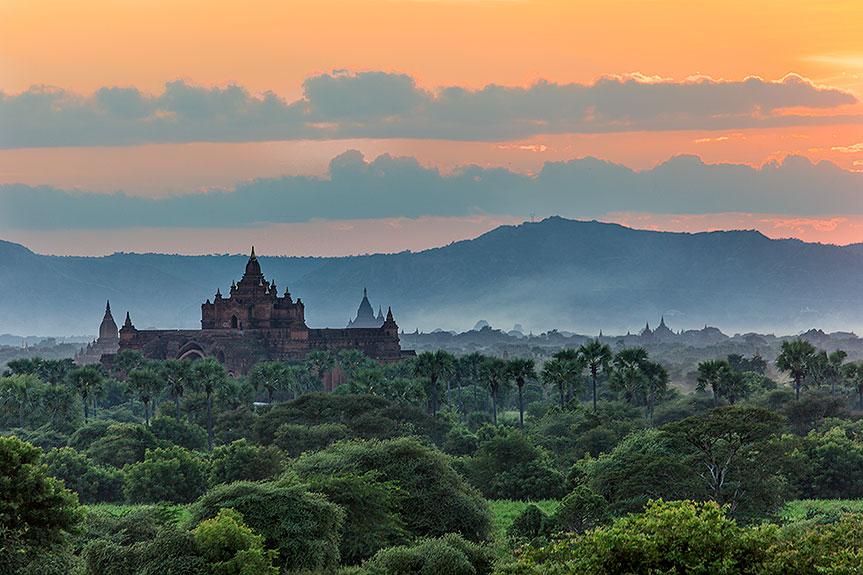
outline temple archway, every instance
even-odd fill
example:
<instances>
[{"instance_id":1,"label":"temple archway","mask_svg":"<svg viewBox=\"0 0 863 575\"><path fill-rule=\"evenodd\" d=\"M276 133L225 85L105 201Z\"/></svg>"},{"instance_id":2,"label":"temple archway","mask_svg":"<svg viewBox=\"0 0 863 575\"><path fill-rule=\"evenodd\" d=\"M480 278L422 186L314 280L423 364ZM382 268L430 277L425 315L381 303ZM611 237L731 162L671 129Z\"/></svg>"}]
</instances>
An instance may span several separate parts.
<instances>
[{"instance_id":1,"label":"temple archway","mask_svg":"<svg viewBox=\"0 0 863 575\"><path fill-rule=\"evenodd\" d=\"M206 357L206 355L201 347L196 342L189 342L182 347L178 353L177 359L182 360L188 360L192 361Z\"/></svg>"}]
</instances>

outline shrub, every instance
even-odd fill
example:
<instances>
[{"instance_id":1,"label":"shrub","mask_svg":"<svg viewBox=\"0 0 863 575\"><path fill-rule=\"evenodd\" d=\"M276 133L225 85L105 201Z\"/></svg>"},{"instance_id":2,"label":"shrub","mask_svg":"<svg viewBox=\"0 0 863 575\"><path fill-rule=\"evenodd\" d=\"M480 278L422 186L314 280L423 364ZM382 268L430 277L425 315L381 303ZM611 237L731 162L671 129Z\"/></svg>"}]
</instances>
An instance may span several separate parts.
<instances>
[{"instance_id":1,"label":"shrub","mask_svg":"<svg viewBox=\"0 0 863 575\"><path fill-rule=\"evenodd\" d=\"M411 438L401 438L392 440L348 441L335 444L323 451L302 456L292 464L291 469L303 479L324 474L364 473L378 470L380 480L393 482L407 493L399 505L399 513L405 523L406 529L414 536L439 536L449 533L459 533L469 540L478 541L487 538L491 528L491 519L487 504L477 491L471 487L454 471L449 457Z\"/></svg>"},{"instance_id":2,"label":"shrub","mask_svg":"<svg viewBox=\"0 0 863 575\"><path fill-rule=\"evenodd\" d=\"M192 525L217 516L222 507L234 509L242 515L246 524L264 537L266 548L278 550L278 563L284 571L305 570L319 572L333 569L339 563L339 532L344 520L344 511L336 505L326 500L323 495L313 494L299 486L288 487L277 485L246 482L237 482L232 484L216 486L190 507L190 520Z\"/></svg>"},{"instance_id":3,"label":"shrub","mask_svg":"<svg viewBox=\"0 0 863 575\"><path fill-rule=\"evenodd\" d=\"M49 423L36 429L25 429L17 428L2 433L2 435L8 437L13 435L30 444L40 448L45 451L62 447L66 445L69 437L63 433L53 428Z\"/></svg>"},{"instance_id":4,"label":"shrub","mask_svg":"<svg viewBox=\"0 0 863 575\"><path fill-rule=\"evenodd\" d=\"M529 437L519 430L507 430L503 428L483 427L479 433L479 446L473 458L464 461L465 469L471 484L481 490L484 496L490 499L516 499L520 500L554 498L561 497L564 493L565 478L554 467L550 457L540 448L536 447Z\"/></svg>"},{"instance_id":5,"label":"shrub","mask_svg":"<svg viewBox=\"0 0 863 575\"><path fill-rule=\"evenodd\" d=\"M406 539L407 533L403 527L404 524L398 514L399 503L404 494L394 482L378 481L378 472L370 471L361 475L352 473L333 476L323 475L310 478L308 486L311 491L324 494L328 500L340 506L346 513L346 519L341 532L340 555L343 564L355 564L370 557L381 548L401 543Z\"/></svg>"},{"instance_id":6,"label":"shrub","mask_svg":"<svg viewBox=\"0 0 863 575\"><path fill-rule=\"evenodd\" d=\"M200 457L182 448L176 446L166 449L147 450L144 461L124 468L126 479L126 498L130 503L154 503L158 502L189 503L198 498L206 489L205 464Z\"/></svg>"},{"instance_id":7,"label":"shrub","mask_svg":"<svg viewBox=\"0 0 863 575\"><path fill-rule=\"evenodd\" d=\"M609 523L611 519L605 499L585 486L578 486L561 501L553 516L556 530L579 534L599 526Z\"/></svg>"},{"instance_id":8,"label":"shrub","mask_svg":"<svg viewBox=\"0 0 863 575\"><path fill-rule=\"evenodd\" d=\"M143 461L146 451L157 447L157 442L154 436L142 425L119 423L114 423L109 426L105 435L98 439L86 450L86 454L98 464L121 468L126 465Z\"/></svg>"},{"instance_id":9,"label":"shrub","mask_svg":"<svg viewBox=\"0 0 863 575\"><path fill-rule=\"evenodd\" d=\"M472 433L463 427L454 427L445 436L442 446L442 450L446 453L453 456L468 456L473 455L477 448L477 437Z\"/></svg>"},{"instance_id":10,"label":"shrub","mask_svg":"<svg viewBox=\"0 0 863 575\"><path fill-rule=\"evenodd\" d=\"M158 439L189 450L204 451L207 446L207 439L206 430L198 425L190 423L184 421L178 422L173 418L161 416L151 420L149 429L154 436Z\"/></svg>"},{"instance_id":11,"label":"shrub","mask_svg":"<svg viewBox=\"0 0 863 575\"><path fill-rule=\"evenodd\" d=\"M486 575L492 571L493 557L486 549L474 543L467 541L455 534L449 534L440 538L422 540L413 545L393 547L379 551L368 564L373 570L386 575L406 575L415 573L419 575Z\"/></svg>"},{"instance_id":12,"label":"shrub","mask_svg":"<svg viewBox=\"0 0 863 575\"><path fill-rule=\"evenodd\" d=\"M95 465L89 458L69 447L49 451L42 459L43 463L47 466L48 474L63 481L66 487L78 494L79 499L82 503L117 502L123 499L123 473L119 470L107 468Z\"/></svg>"},{"instance_id":13,"label":"shrub","mask_svg":"<svg viewBox=\"0 0 863 575\"><path fill-rule=\"evenodd\" d=\"M217 447L213 452L209 467L209 484L213 485L243 480L254 481L272 478L282 472L284 467L284 459L279 449L273 446L261 447L247 444L245 438L234 442L229 445Z\"/></svg>"},{"instance_id":14,"label":"shrub","mask_svg":"<svg viewBox=\"0 0 863 575\"><path fill-rule=\"evenodd\" d=\"M530 541L536 538L546 536L553 531L554 522L547 514L534 504L529 504L525 508L515 519L506 532L509 537L516 540L523 540Z\"/></svg>"},{"instance_id":15,"label":"shrub","mask_svg":"<svg viewBox=\"0 0 863 575\"><path fill-rule=\"evenodd\" d=\"M272 565L277 554L274 550L266 551L263 546L263 537L257 535L243 523L241 514L231 509L221 509L215 518L203 521L194 531L194 539L199 551L207 562L209 571L215 575L278 575L278 568Z\"/></svg>"},{"instance_id":16,"label":"shrub","mask_svg":"<svg viewBox=\"0 0 863 575\"><path fill-rule=\"evenodd\" d=\"M108 434L108 428L116 422L104 420L94 420L85 425L78 428L68 440L67 445L80 452L84 452L89 448L98 440Z\"/></svg>"}]
</instances>

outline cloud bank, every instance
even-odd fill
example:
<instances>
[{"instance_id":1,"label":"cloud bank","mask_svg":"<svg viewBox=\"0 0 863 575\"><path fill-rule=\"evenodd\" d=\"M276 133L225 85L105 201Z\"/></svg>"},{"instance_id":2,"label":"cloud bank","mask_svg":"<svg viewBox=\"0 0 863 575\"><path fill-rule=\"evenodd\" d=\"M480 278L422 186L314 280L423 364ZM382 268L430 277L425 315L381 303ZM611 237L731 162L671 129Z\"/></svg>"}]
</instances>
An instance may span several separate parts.
<instances>
[{"instance_id":1,"label":"cloud bank","mask_svg":"<svg viewBox=\"0 0 863 575\"><path fill-rule=\"evenodd\" d=\"M0 148L130 145L161 142L222 142L354 138L406 138L481 141L504 141L544 134L682 130L717 130L802 125L863 123L863 115L842 113L839 107L858 103L853 94L836 88L819 86L794 74L774 82L752 77L737 82L695 77L680 81L631 75L600 78L592 84L562 84L540 81L526 87L490 85L476 91L453 85L432 90L420 87L412 76L394 73L338 71L306 78L301 99L290 103L273 92L254 94L242 86L208 87L191 85L182 80L167 83L162 94L147 94L133 87L106 87L86 96L51 87L37 85L19 94L0 93Z\"/></svg>"},{"instance_id":2,"label":"cloud bank","mask_svg":"<svg viewBox=\"0 0 863 575\"><path fill-rule=\"evenodd\" d=\"M677 156L652 169L638 172L624 166L591 158L546 163L538 175L530 176L503 169L467 165L448 175L421 165L413 158L382 155L369 162L358 151L349 151L331 160L328 177L289 176L248 181L232 189L161 198L80 192L16 184L0 186L0 230L117 229L139 227L250 227L272 223L308 222L315 219L342 220L390 218L451 217L490 214L520 217L555 215L581 218L600 217L611 212L637 212L675 214L699 214L732 212L777 213L808 216L828 214L863 214L863 174L844 170L827 161L816 164L796 155L757 168L735 164L705 164L696 156Z\"/></svg>"}]
</instances>

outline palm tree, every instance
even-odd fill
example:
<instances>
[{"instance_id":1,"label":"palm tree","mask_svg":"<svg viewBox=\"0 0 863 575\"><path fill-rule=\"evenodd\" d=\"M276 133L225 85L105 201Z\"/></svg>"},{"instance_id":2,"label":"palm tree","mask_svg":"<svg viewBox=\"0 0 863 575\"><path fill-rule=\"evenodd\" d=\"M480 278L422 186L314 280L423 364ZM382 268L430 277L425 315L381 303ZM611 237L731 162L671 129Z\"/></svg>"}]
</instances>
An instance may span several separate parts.
<instances>
[{"instance_id":1,"label":"palm tree","mask_svg":"<svg viewBox=\"0 0 863 575\"><path fill-rule=\"evenodd\" d=\"M276 391L284 390L289 382L288 366L284 362L274 361L276 362L260 363L256 364L248 376L248 380L256 392L262 389L266 390L268 395L268 403L271 404L273 400L273 396Z\"/></svg>"},{"instance_id":2,"label":"palm tree","mask_svg":"<svg viewBox=\"0 0 863 575\"><path fill-rule=\"evenodd\" d=\"M613 355L612 351L609 345L600 343L598 336L594 341L579 347L578 352L579 357L584 361L591 374L592 380L593 412L596 413L597 409L597 374L601 368L604 373L608 371Z\"/></svg>"},{"instance_id":3,"label":"palm tree","mask_svg":"<svg viewBox=\"0 0 863 575\"><path fill-rule=\"evenodd\" d=\"M45 411L55 428L59 428L63 421L67 421L70 412L74 404L74 395L67 387L57 385L55 386L49 386L44 392L43 403Z\"/></svg>"},{"instance_id":4,"label":"palm tree","mask_svg":"<svg viewBox=\"0 0 863 575\"><path fill-rule=\"evenodd\" d=\"M21 374L0 378L0 402L11 411L16 411L18 416L18 426L21 428L25 427L27 413L33 413L40 407L42 398L38 388L43 384L34 374Z\"/></svg>"},{"instance_id":5,"label":"palm tree","mask_svg":"<svg viewBox=\"0 0 863 575\"><path fill-rule=\"evenodd\" d=\"M841 378L843 362L847 357L847 352L840 349L838 349L828 355L829 376L831 383L831 396L835 396L836 387L837 381Z\"/></svg>"},{"instance_id":6,"label":"palm tree","mask_svg":"<svg viewBox=\"0 0 863 575\"><path fill-rule=\"evenodd\" d=\"M656 392L664 392L667 388L669 377L667 370L662 365L657 362L652 362L648 361L643 365L642 369L644 373L649 393L649 397L645 406L645 418L652 422L655 405L655 396Z\"/></svg>"},{"instance_id":7,"label":"palm tree","mask_svg":"<svg viewBox=\"0 0 863 575\"><path fill-rule=\"evenodd\" d=\"M66 376L75 366L71 359L46 360L41 360L35 374L43 381L53 386L59 385L64 380Z\"/></svg>"},{"instance_id":8,"label":"palm tree","mask_svg":"<svg viewBox=\"0 0 863 575\"><path fill-rule=\"evenodd\" d=\"M339 352L337 361L339 366L345 374L347 380L349 381L353 375L359 368L367 366L371 360L360 350L356 349L346 349Z\"/></svg>"},{"instance_id":9,"label":"palm tree","mask_svg":"<svg viewBox=\"0 0 863 575\"><path fill-rule=\"evenodd\" d=\"M103 385L105 378L103 371L98 368L94 365L87 365L70 371L68 377L70 382L81 398L84 406L85 424L88 422L89 415L88 406L88 399Z\"/></svg>"},{"instance_id":10,"label":"palm tree","mask_svg":"<svg viewBox=\"0 0 863 575\"><path fill-rule=\"evenodd\" d=\"M166 389L169 395L175 401L176 421L180 423L180 398L184 395L185 387L188 385L192 375L192 362L185 360L179 360L174 359L165 361L162 365L159 372L165 383Z\"/></svg>"},{"instance_id":11,"label":"palm tree","mask_svg":"<svg viewBox=\"0 0 863 575\"><path fill-rule=\"evenodd\" d=\"M540 375L542 382L546 385L557 387L559 391L561 411L564 409L564 395L568 382L573 378L574 365L572 361L555 358L544 364Z\"/></svg>"},{"instance_id":12,"label":"palm tree","mask_svg":"<svg viewBox=\"0 0 863 575\"><path fill-rule=\"evenodd\" d=\"M311 350L306 356L305 363L309 371L315 375L320 382L321 389L323 387L324 378L327 373L331 372L335 365L335 359L330 351L326 350Z\"/></svg>"},{"instance_id":13,"label":"palm tree","mask_svg":"<svg viewBox=\"0 0 863 575\"><path fill-rule=\"evenodd\" d=\"M478 403L477 394L478 390L480 367L486 358L481 352L473 352L463 356L458 359L458 370L463 378L471 382L473 389L473 404L475 407ZM461 379L459 385L459 391L461 388Z\"/></svg>"},{"instance_id":14,"label":"palm tree","mask_svg":"<svg viewBox=\"0 0 863 575\"><path fill-rule=\"evenodd\" d=\"M426 351L419 354L416 359L414 365L415 374L420 377L424 377L428 378L429 382L433 422L433 439L436 444L437 440L437 410L438 380L449 377L454 371L455 367L455 358L449 353L440 349L434 352Z\"/></svg>"},{"instance_id":15,"label":"palm tree","mask_svg":"<svg viewBox=\"0 0 863 575\"><path fill-rule=\"evenodd\" d=\"M208 451L212 453L212 395L214 390L225 385L228 379L227 373L223 365L214 358L203 358L193 363L192 370L192 377L191 381L196 389L203 391L206 395L207 413Z\"/></svg>"},{"instance_id":16,"label":"palm tree","mask_svg":"<svg viewBox=\"0 0 863 575\"><path fill-rule=\"evenodd\" d=\"M627 404L632 405L633 399L639 394L646 382L643 369L648 360L648 355L645 348L629 348L619 351L614 358L613 363L615 368L613 381L618 389L623 390Z\"/></svg>"},{"instance_id":17,"label":"palm tree","mask_svg":"<svg viewBox=\"0 0 863 575\"><path fill-rule=\"evenodd\" d=\"M501 358L491 357L487 357L480 366L480 376L491 393L492 399L492 408L494 425L497 426L497 394L500 386L508 381L507 362Z\"/></svg>"},{"instance_id":18,"label":"palm tree","mask_svg":"<svg viewBox=\"0 0 863 575\"><path fill-rule=\"evenodd\" d=\"M850 362L843 365L842 370L842 375L852 386L855 392L858 396L858 409L863 412L863 362Z\"/></svg>"},{"instance_id":19,"label":"palm tree","mask_svg":"<svg viewBox=\"0 0 863 575\"><path fill-rule=\"evenodd\" d=\"M731 371L730 363L725 360L707 360L699 363L697 367L698 374L697 379L697 390L702 391L709 387L712 391L714 409L718 406L718 398L722 384L725 382Z\"/></svg>"},{"instance_id":20,"label":"palm tree","mask_svg":"<svg viewBox=\"0 0 863 575\"><path fill-rule=\"evenodd\" d=\"M532 379L536 379L535 362L533 359L514 358L508 362L508 368L509 374L516 382L518 388L519 396L520 426L524 430L523 417L523 387L526 380Z\"/></svg>"},{"instance_id":21,"label":"palm tree","mask_svg":"<svg viewBox=\"0 0 863 575\"><path fill-rule=\"evenodd\" d=\"M154 395L158 395L165 386L164 381L155 370L147 368L141 369L134 369L128 372L126 379L126 384L130 391L135 394L144 405L145 419L145 425L149 427L149 404Z\"/></svg>"},{"instance_id":22,"label":"palm tree","mask_svg":"<svg viewBox=\"0 0 863 575\"><path fill-rule=\"evenodd\" d=\"M800 339L790 341L783 341L780 354L776 360L776 365L779 370L784 372L788 372L794 380L796 393L796 399L799 400L801 384L808 374L813 363L817 352L816 348L810 343Z\"/></svg>"}]
</instances>

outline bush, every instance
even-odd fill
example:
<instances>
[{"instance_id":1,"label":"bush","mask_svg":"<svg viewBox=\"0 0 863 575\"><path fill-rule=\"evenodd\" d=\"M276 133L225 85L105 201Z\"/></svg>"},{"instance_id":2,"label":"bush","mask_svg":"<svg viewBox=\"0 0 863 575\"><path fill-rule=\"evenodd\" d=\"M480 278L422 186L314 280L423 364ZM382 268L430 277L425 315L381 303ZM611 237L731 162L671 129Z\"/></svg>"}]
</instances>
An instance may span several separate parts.
<instances>
[{"instance_id":1,"label":"bush","mask_svg":"<svg viewBox=\"0 0 863 575\"><path fill-rule=\"evenodd\" d=\"M294 458L306 452L318 451L348 436L348 428L344 424L336 423L327 423L329 424L311 425L281 424L276 432L273 443L281 449L290 457Z\"/></svg>"},{"instance_id":2,"label":"bush","mask_svg":"<svg viewBox=\"0 0 863 575\"><path fill-rule=\"evenodd\" d=\"M121 468L126 465L143 461L146 451L157 447L157 439L142 425L119 423L114 423L109 426L105 435L96 441L86 450L86 454L97 464Z\"/></svg>"},{"instance_id":3,"label":"bush","mask_svg":"<svg viewBox=\"0 0 863 575\"><path fill-rule=\"evenodd\" d=\"M194 531L194 538L198 549L208 563L208 570L215 575L278 575L278 568L272 565L277 554L274 550L266 551L263 546L263 537L257 535L243 523L241 514L231 509L221 509L215 518L203 521Z\"/></svg>"},{"instance_id":4,"label":"bush","mask_svg":"<svg viewBox=\"0 0 863 575\"><path fill-rule=\"evenodd\" d=\"M278 485L246 482L237 482L232 484L216 486L190 507L190 520L192 525L217 516L222 507L234 509L242 515L246 524L264 537L266 548L278 550L278 563L284 571L305 570L320 572L335 568L339 562L339 533L344 520L344 511L335 504L326 500L323 495L313 494L299 486L287 487Z\"/></svg>"},{"instance_id":5,"label":"bush","mask_svg":"<svg viewBox=\"0 0 863 575\"><path fill-rule=\"evenodd\" d=\"M176 446L166 449L147 450L144 461L124 468L126 479L125 491L127 500L132 503L154 503L158 502L189 503L198 498L206 489L206 466L200 457L185 449Z\"/></svg>"},{"instance_id":6,"label":"bush","mask_svg":"<svg viewBox=\"0 0 863 575\"><path fill-rule=\"evenodd\" d=\"M213 422L214 442L220 445L228 444L234 441L245 438L251 438L253 435L254 424L257 418L254 412L247 406L243 405L231 410L225 411L219 411L215 413Z\"/></svg>"},{"instance_id":7,"label":"bush","mask_svg":"<svg viewBox=\"0 0 863 575\"><path fill-rule=\"evenodd\" d=\"M53 428L49 423L36 429L27 429L17 428L1 433L4 437L15 436L23 441L40 448L45 451L62 447L66 445L69 437L63 433Z\"/></svg>"},{"instance_id":8,"label":"bush","mask_svg":"<svg viewBox=\"0 0 863 575\"><path fill-rule=\"evenodd\" d=\"M378 470L380 480L393 482L407 493L399 505L399 513L405 523L406 529L414 536L439 536L449 533L459 533L469 540L481 541L489 535L491 528L491 518L487 503L474 488L470 487L454 470L449 457L411 438L401 438L392 440L350 441L338 443L318 453L303 455L292 464L291 469L303 479L326 474L364 473Z\"/></svg>"},{"instance_id":9,"label":"bush","mask_svg":"<svg viewBox=\"0 0 863 575\"><path fill-rule=\"evenodd\" d=\"M540 448L536 447L529 437L519 430L509 430L487 426L481 429L478 435L479 446L473 458L464 460L465 469L470 483L479 489L487 499L515 499L519 500L557 498L564 494L565 477L554 468L550 456Z\"/></svg>"},{"instance_id":10,"label":"bush","mask_svg":"<svg viewBox=\"0 0 863 575\"><path fill-rule=\"evenodd\" d=\"M468 456L473 455L477 448L477 437L465 428L459 426L451 429L444 438L442 446L442 450L446 453L453 456Z\"/></svg>"},{"instance_id":11,"label":"bush","mask_svg":"<svg viewBox=\"0 0 863 575\"><path fill-rule=\"evenodd\" d=\"M110 539L96 539L85 545L81 553L82 575L206 575L208 571L191 534L171 526L161 528L146 540L123 544Z\"/></svg>"},{"instance_id":12,"label":"bush","mask_svg":"<svg viewBox=\"0 0 863 575\"><path fill-rule=\"evenodd\" d=\"M198 425L190 423L184 421L178 422L173 418L161 416L150 421L150 431L157 439L189 450L198 451L204 451L207 447L207 437L206 430Z\"/></svg>"},{"instance_id":13,"label":"bush","mask_svg":"<svg viewBox=\"0 0 863 575\"><path fill-rule=\"evenodd\" d=\"M378 481L378 472L370 471L361 475L352 473L333 476L325 475L313 477L309 480L308 487L311 491L324 494L328 500L340 506L346 513L346 519L342 529L340 548L340 555L343 564L356 564L369 557L382 548L401 543L406 539L407 533L404 528L404 524L398 514L399 503L404 494L393 482Z\"/></svg>"},{"instance_id":14,"label":"bush","mask_svg":"<svg viewBox=\"0 0 863 575\"><path fill-rule=\"evenodd\" d=\"M577 534L581 534L596 527L609 523L611 519L605 499L585 486L578 486L562 500L554 514L554 523L556 531L564 531Z\"/></svg>"},{"instance_id":15,"label":"bush","mask_svg":"<svg viewBox=\"0 0 863 575\"><path fill-rule=\"evenodd\" d=\"M370 571L390 575L406 575L410 574L427 575L487 575L492 571L493 557L487 550L454 534L449 534L440 538L422 540L413 545L393 547L379 551L369 563Z\"/></svg>"},{"instance_id":16,"label":"bush","mask_svg":"<svg viewBox=\"0 0 863 575\"><path fill-rule=\"evenodd\" d=\"M69 447L49 451L42 459L43 463L47 466L48 474L63 481L67 488L77 493L80 501L85 504L103 502L117 502L123 500L123 473L119 470L107 468L95 465L89 458Z\"/></svg>"},{"instance_id":17,"label":"bush","mask_svg":"<svg viewBox=\"0 0 863 575\"><path fill-rule=\"evenodd\" d=\"M217 447L211 457L209 467L209 485L245 480L254 481L269 479L281 473L284 468L284 459L279 449L273 446L262 447L249 445L244 438L233 442L229 445Z\"/></svg>"},{"instance_id":18,"label":"bush","mask_svg":"<svg viewBox=\"0 0 863 575\"><path fill-rule=\"evenodd\" d=\"M506 532L508 537L517 540L531 541L539 537L543 537L549 535L554 529L554 521L547 514L534 504L529 504L525 508L515 519Z\"/></svg>"}]
</instances>

